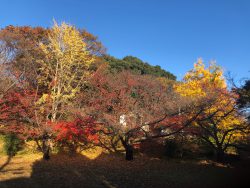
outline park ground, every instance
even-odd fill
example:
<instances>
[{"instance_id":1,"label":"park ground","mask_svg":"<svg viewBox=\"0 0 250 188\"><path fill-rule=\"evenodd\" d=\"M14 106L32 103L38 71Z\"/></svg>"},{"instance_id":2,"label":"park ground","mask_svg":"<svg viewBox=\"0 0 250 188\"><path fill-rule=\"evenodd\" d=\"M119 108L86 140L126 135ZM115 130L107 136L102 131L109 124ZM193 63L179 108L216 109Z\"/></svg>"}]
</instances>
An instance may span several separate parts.
<instances>
[{"instance_id":1,"label":"park ground","mask_svg":"<svg viewBox=\"0 0 250 188\"><path fill-rule=\"evenodd\" d=\"M90 150L85 153L71 156L64 154L53 155L49 161L42 160L42 155L38 153L20 153L9 160L7 156L3 154L0 155L0 188L39 188L50 187L69 188L73 187L94 188L102 187L115 188L140 188L144 187L159 188L163 187L170 188L177 188L188 187L193 188L210 187L235 187L239 188L244 187L250 187L249 179L250 173L250 160L247 158L235 161L229 164L218 163L211 160L201 159L175 159L151 157L144 156L140 154L136 155L134 161L125 161L123 155L109 155L99 150Z\"/></svg>"}]
</instances>

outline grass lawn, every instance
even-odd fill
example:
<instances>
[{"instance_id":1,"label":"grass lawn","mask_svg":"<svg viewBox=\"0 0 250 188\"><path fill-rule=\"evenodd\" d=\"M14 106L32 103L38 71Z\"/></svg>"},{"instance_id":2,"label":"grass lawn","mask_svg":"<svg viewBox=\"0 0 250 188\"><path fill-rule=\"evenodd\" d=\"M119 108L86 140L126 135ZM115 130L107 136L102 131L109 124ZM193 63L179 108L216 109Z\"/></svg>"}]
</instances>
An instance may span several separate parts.
<instances>
[{"instance_id":1,"label":"grass lawn","mask_svg":"<svg viewBox=\"0 0 250 188\"><path fill-rule=\"evenodd\" d=\"M250 187L249 179L250 173L250 164L249 160L244 160L236 162L230 165L226 165L204 160L179 160L151 158L143 156L136 156L134 161L125 161L122 156L100 153L96 158L82 155L69 156L60 154L52 156L50 161L43 161L40 154L20 154L12 158L9 163L0 170L0 188L27 188L32 187L36 188L53 187L63 187L67 188L80 187L86 188L91 187L127 188L142 187L149 187L156 188L165 187L170 188L185 187L196 188L209 187ZM7 160L6 156L0 155L0 169Z\"/></svg>"}]
</instances>

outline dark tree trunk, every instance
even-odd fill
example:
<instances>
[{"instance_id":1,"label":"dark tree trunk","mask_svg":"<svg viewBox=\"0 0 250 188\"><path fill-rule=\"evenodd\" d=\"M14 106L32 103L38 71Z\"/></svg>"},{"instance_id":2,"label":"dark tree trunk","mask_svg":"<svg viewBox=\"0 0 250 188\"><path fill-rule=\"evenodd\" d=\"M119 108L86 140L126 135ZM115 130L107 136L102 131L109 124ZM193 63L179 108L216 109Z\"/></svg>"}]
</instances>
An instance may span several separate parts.
<instances>
[{"instance_id":1,"label":"dark tree trunk","mask_svg":"<svg viewBox=\"0 0 250 188\"><path fill-rule=\"evenodd\" d=\"M73 143L68 143L70 144L66 144L68 145L69 153L72 157L73 156L77 153L77 145Z\"/></svg>"},{"instance_id":2,"label":"dark tree trunk","mask_svg":"<svg viewBox=\"0 0 250 188\"><path fill-rule=\"evenodd\" d=\"M50 158L50 149L48 141L48 137L49 136L45 135L43 137L42 145L43 159L45 160L49 160Z\"/></svg>"},{"instance_id":3,"label":"dark tree trunk","mask_svg":"<svg viewBox=\"0 0 250 188\"><path fill-rule=\"evenodd\" d=\"M222 149L218 149L216 152L216 160L219 162L223 162L225 158L225 154L223 150Z\"/></svg>"},{"instance_id":4,"label":"dark tree trunk","mask_svg":"<svg viewBox=\"0 0 250 188\"><path fill-rule=\"evenodd\" d=\"M120 135L120 139L122 143L124 148L125 148L125 155L126 155L125 159L129 161L133 160L133 147L131 144L130 145L128 140L130 139L126 138L125 141Z\"/></svg>"},{"instance_id":5,"label":"dark tree trunk","mask_svg":"<svg viewBox=\"0 0 250 188\"><path fill-rule=\"evenodd\" d=\"M45 160L49 160L50 158L49 151L49 147L47 147L43 152L43 159Z\"/></svg>"},{"instance_id":6,"label":"dark tree trunk","mask_svg":"<svg viewBox=\"0 0 250 188\"><path fill-rule=\"evenodd\" d=\"M43 150L40 144L39 143L38 139L35 139L35 141L37 145L37 150L41 152L43 151Z\"/></svg>"},{"instance_id":7,"label":"dark tree trunk","mask_svg":"<svg viewBox=\"0 0 250 188\"><path fill-rule=\"evenodd\" d=\"M126 160L130 161L133 160L133 147L132 146L128 144L125 148L126 156Z\"/></svg>"}]
</instances>

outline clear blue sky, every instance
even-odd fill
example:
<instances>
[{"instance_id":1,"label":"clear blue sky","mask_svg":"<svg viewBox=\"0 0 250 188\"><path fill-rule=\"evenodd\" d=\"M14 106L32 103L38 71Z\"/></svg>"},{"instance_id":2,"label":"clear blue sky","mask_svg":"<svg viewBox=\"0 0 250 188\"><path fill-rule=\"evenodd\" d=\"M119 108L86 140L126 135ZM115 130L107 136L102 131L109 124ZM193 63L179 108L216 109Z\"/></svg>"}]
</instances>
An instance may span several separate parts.
<instances>
[{"instance_id":1,"label":"clear blue sky","mask_svg":"<svg viewBox=\"0 0 250 188\"><path fill-rule=\"evenodd\" d=\"M191 69L197 58L201 57L207 62L211 60L216 60L219 65L223 66L225 71L231 71L237 79L244 77L250 77L250 0L32 0L0 0L0 27L4 27L11 24L21 26L21 25L40 26L48 27L52 25L52 19L54 18L58 21L66 21L80 28L84 28L98 37L108 49L108 53L116 57L122 58L127 55L133 55L153 65L157 64L175 74L180 80L185 72Z\"/></svg>"}]
</instances>

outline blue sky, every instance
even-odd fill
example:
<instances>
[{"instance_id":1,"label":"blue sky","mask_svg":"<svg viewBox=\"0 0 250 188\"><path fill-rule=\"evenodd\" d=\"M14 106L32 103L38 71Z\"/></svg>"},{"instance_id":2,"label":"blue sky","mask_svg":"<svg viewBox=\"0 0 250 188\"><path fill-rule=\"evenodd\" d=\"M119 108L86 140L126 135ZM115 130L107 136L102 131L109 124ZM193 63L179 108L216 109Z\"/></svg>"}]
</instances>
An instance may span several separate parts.
<instances>
[{"instance_id":1,"label":"blue sky","mask_svg":"<svg viewBox=\"0 0 250 188\"><path fill-rule=\"evenodd\" d=\"M1 0L0 23L1 28L11 24L20 26L25 25L51 27L53 17L58 21L66 21L80 28L84 28L98 37L108 49L108 53L116 57L122 58L127 55L133 55L153 65L159 65L163 68L177 75L178 79L182 78L186 71L191 69L197 58L202 57L206 63L213 59L224 68L225 72L230 71L238 79L245 77L250 77L250 0L32 0Z\"/></svg>"}]
</instances>

